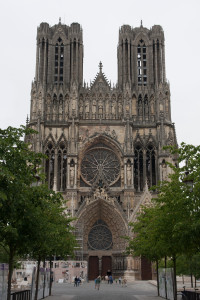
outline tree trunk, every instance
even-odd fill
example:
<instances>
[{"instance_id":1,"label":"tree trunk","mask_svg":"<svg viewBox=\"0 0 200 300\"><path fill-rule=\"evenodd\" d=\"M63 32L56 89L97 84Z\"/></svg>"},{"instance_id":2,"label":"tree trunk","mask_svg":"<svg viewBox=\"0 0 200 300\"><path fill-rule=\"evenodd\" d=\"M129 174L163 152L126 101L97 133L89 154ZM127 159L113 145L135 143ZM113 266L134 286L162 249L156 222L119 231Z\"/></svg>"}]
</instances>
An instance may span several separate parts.
<instances>
[{"instance_id":1,"label":"tree trunk","mask_svg":"<svg viewBox=\"0 0 200 300\"><path fill-rule=\"evenodd\" d=\"M167 262L167 258L165 255L165 296L167 300L167 287L166 274Z\"/></svg>"},{"instance_id":2,"label":"tree trunk","mask_svg":"<svg viewBox=\"0 0 200 300\"><path fill-rule=\"evenodd\" d=\"M12 248L10 248L9 257L9 266L8 281L7 297L7 300L10 300L11 298L11 283L13 270L13 266L14 252Z\"/></svg>"},{"instance_id":3,"label":"tree trunk","mask_svg":"<svg viewBox=\"0 0 200 300\"><path fill-rule=\"evenodd\" d=\"M193 274L191 273L190 277L191 275L191 286L193 289Z\"/></svg>"},{"instance_id":4,"label":"tree trunk","mask_svg":"<svg viewBox=\"0 0 200 300\"><path fill-rule=\"evenodd\" d=\"M51 296L52 284L53 277L52 274L52 261L50 257L50 285L49 292L49 296Z\"/></svg>"},{"instance_id":5,"label":"tree trunk","mask_svg":"<svg viewBox=\"0 0 200 300\"><path fill-rule=\"evenodd\" d=\"M39 279L40 265L41 259L39 256L38 261L37 269L36 280L36 285L35 296L34 300L37 300L38 294Z\"/></svg>"},{"instance_id":6,"label":"tree trunk","mask_svg":"<svg viewBox=\"0 0 200 300\"><path fill-rule=\"evenodd\" d=\"M46 280L46 276L45 263L45 258L43 263L44 273L44 278L43 291L43 300L45 297L45 290Z\"/></svg>"},{"instance_id":7,"label":"tree trunk","mask_svg":"<svg viewBox=\"0 0 200 300\"><path fill-rule=\"evenodd\" d=\"M176 257L173 257L173 261L174 275L174 281L173 279L174 285L174 300L177 300L177 288L176 273Z\"/></svg>"},{"instance_id":8,"label":"tree trunk","mask_svg":"<svg viewBox=\"0 0 200 300\"><path fill-rule=\"evenodd\" d=\"M182 275L182 281L184 285L184 275Z\"/></svg>"},{"instance_id":9,"label":"tree trunk","mask_svg":"<svg viewBox=\"0 0 200 300\"><path fill-rule=\"evenodd\" d=\"M158 263L158 259L156 262L156 266L157 280L157 290L158 296L160 296L159 291L159 278L158 267L159 269Z\"/></svg>"}]
</instances>

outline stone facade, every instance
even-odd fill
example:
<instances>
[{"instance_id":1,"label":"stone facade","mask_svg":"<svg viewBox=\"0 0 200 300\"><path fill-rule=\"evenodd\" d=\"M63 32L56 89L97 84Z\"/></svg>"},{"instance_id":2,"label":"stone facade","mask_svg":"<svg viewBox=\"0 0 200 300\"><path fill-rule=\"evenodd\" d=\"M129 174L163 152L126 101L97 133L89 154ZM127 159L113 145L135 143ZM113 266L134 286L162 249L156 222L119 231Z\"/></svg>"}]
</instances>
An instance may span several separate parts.
<instances>
[{"instance_id":1,"label":"stone facade","mask_svg":"<svg viewBox=\"0 0 200 300\"><path fill-rule=\"evenodd\" d=\"M44 163L47 180L50 188L63 193L64 198L69 199L67 209L72 215L77 217L76 225L82 240L82 259L89 261L89 275L91 279L99 273L105 275L109 269L115 276L130 275L136 279L144 278L142 267L142 260L129 258L125 254L126 242L120 237L130 234L128 223L134 220L141 204L149 203L153 194L147 189L161 180L166 179L169 172L166 161L176 163L175 158L170 156L163 146L177 144L174 124L171 119L170 94L170 89L165 77L165 54L164 33L161 26L155 24L150 30L142 26L135 28L125 25L120 28L118 47L118 83L112 87L103 72L103 64L99 62L99 70L93 82L89 85L83 82L83 50L82 29L78 23L74 23L69 26L59 23L51 28L48 23L41 23L37 31L37 47L35 79L32 84L30 118L27 125L37 130L38 134L26 138L31 142L33 150L45 153L49 157Z\"/></svg>"}]
</instances>

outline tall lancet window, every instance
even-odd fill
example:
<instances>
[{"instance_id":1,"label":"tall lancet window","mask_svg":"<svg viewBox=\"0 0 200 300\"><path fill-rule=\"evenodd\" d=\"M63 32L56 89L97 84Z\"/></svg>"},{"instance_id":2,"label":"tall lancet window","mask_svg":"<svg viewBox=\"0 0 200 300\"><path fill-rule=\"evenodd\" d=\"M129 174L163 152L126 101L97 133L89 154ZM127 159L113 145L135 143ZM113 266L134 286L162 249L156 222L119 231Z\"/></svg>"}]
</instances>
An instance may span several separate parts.
<instances>
[{"instance_id":1,"label":"tall lancet window","mask_svg":"<svg viewBox=\"0 0 200 300\"><path fill-rule=\"evenodd\" d=\"M147 51L146 46L143 40L141 39L138 45L137 50L137 65L138 81L138 85L142 86L142 85L146 86L147 84Z\"/></svg>"},{"instance_id":2,"label":"tall lancet window","mask_svg":"<svg viewBox=\"0 0 200 300\"><path fill-rule=\"evenodd\" d=\"M45 164L45 169L46 179L48 183L49 188L52 189L53 189L54 181L54 170L55 156L55 152L53 146L51 142L49 142L46 149L45 154L47 157Z\"/></svg>"},{"instance_id":3,"label":"tall lancet window","mask_svg":"<svg viewBox=\"0 0 200 300\"><path fill-rule=\"evenodd\" d=\"M137 145L136 145L134 153L134 186L136 191L142 191L143 189L144 184L143 179L143 149L141 145L139 144Z\"/></svg>"},{"instance_id":4,"label":"tall lancet window","mask_svg":"<svg viewBox=\"0 0 200 300\"><path fill-rule=\"evenodd\" d=\"M54 77L54 83L57 84L62 84L63 82L63 74L64 56L64 45L61 38L59 37L55 46L55 54Z\"/></svg>"},{"instance_id":5,"label":"tall lancet window","mask_svg":"<svg viewBox=\"0 0 200 300\"><path fill-rule=\"evenodd\" d=\"M146 152L146 174L149 187L150 186L156 185L156 156L155 149L153 145L149 144L147 147Z\"/></svg>"},{"instance_id":6,"label":"tall lancet window","mask_svg":"<svg viewBox=\"0 0 200 300\"><path fill-rule=\"evenodd\" d=\"M59 145L58 154L58 166L57 183L57 190L60 191L64 191L66 189L66 185L67 163L67 151L64 143L63 142Z\"/></svg>"}]
</instances>

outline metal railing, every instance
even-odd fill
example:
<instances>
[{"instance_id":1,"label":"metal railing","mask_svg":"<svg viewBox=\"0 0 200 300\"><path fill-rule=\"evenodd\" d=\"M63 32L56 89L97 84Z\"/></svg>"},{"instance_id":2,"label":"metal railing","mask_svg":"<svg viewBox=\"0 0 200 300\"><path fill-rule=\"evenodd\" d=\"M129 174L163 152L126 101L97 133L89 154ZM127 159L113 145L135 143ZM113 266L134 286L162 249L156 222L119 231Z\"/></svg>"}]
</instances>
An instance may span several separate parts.
<instances>
[{"instance_id":1,"label":"metal railing","mask_svg":"<svg viewBox=\"0 0 200 300\"><path fill-rule=\"evenodd\" d=\"M200 293L199 293L195 291L182 291L182 299L193 300L200 300Z\"/></svg>"},{"instance_id":2,"label":"metal railing","mask_svg":"<svg viewBox=\"0 0 200 300\"><path fill-rule=\"evenodd\" d=\"M31 300L31 295L30 290L22 290L24 291L12 292L11 295L11 300Z\"/></svg>"}]
</instances>

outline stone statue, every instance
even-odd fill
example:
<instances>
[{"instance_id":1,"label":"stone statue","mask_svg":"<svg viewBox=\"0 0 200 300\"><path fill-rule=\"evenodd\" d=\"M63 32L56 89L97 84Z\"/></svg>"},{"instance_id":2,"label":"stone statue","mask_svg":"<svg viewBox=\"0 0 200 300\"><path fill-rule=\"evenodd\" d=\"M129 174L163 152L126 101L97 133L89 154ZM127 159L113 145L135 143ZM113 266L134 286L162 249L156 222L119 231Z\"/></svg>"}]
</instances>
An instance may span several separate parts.
<instances>
[{"instance_id":1,"label":"stone statue","mask_svg":"<svg viewBox=\"0 0 200 300\"><path fill-rule=\"evenodd\" d=\"M87 101L85 105L85 112L88 113L89 113L89 102Z\"/></svg>"},{"instance_id":2,"label":"stone statue","mask_svg":"<svg viewBox=\"0 0 200 300\"><path fill-rule=\"evenodd\" d=\"M115 116L115 102L113 100L112 105L112 115Z\"/></svg>"},{"instance_id":3,"label":"stone statue","mask_svg":"<svg viewBox=\"0 0 200 300\"><path fill-rule=\"evenodd\" d=\"M74 166L70 166L70 186L73 187L74 185L74 177L75 173Z\"/></svg>"},{"instance_id":4,"label":"stone statue","mask_svg":"<svg viewBox=\"0 0 200 300\"><path fill-rule=\"evenodd\" d=\"M94 101L93 100L92 109L93 118L95 118L96 110L96 102Z\"/></svg>"},{"instance_id":5,"label":"stone statue","mask_svg":"<svg viewBox=\"0 0 200 300\"><path fill-rule=\"evenodd\" d=\"M131 169L131 164L132 163L128 162L127 167L127 186L130 186L131 185L131 181L132 177L131 174L132 176L131 171L132 167Z\"/></svg>"},{"instance_id":6,"label":"stone statue","mask_svg":"<svg viewBox=\"0 0 200 300\"><path fill-rule=\"evenodd\" d=\"M81 115L83 112L83 104L81 100L80 105L79 111Z\"/></svg>"},{"instance_id":7,"label":"stone statue","mask_svg":"<svg viewBox=\"0 0 200 300\"><path fill-rule=\"evenodd\" d=\"M103 113L103 105L101 101L99 103L99 109L98 107L99 115L101 115L102 117Z\"/></svg>"}]
</instances>

